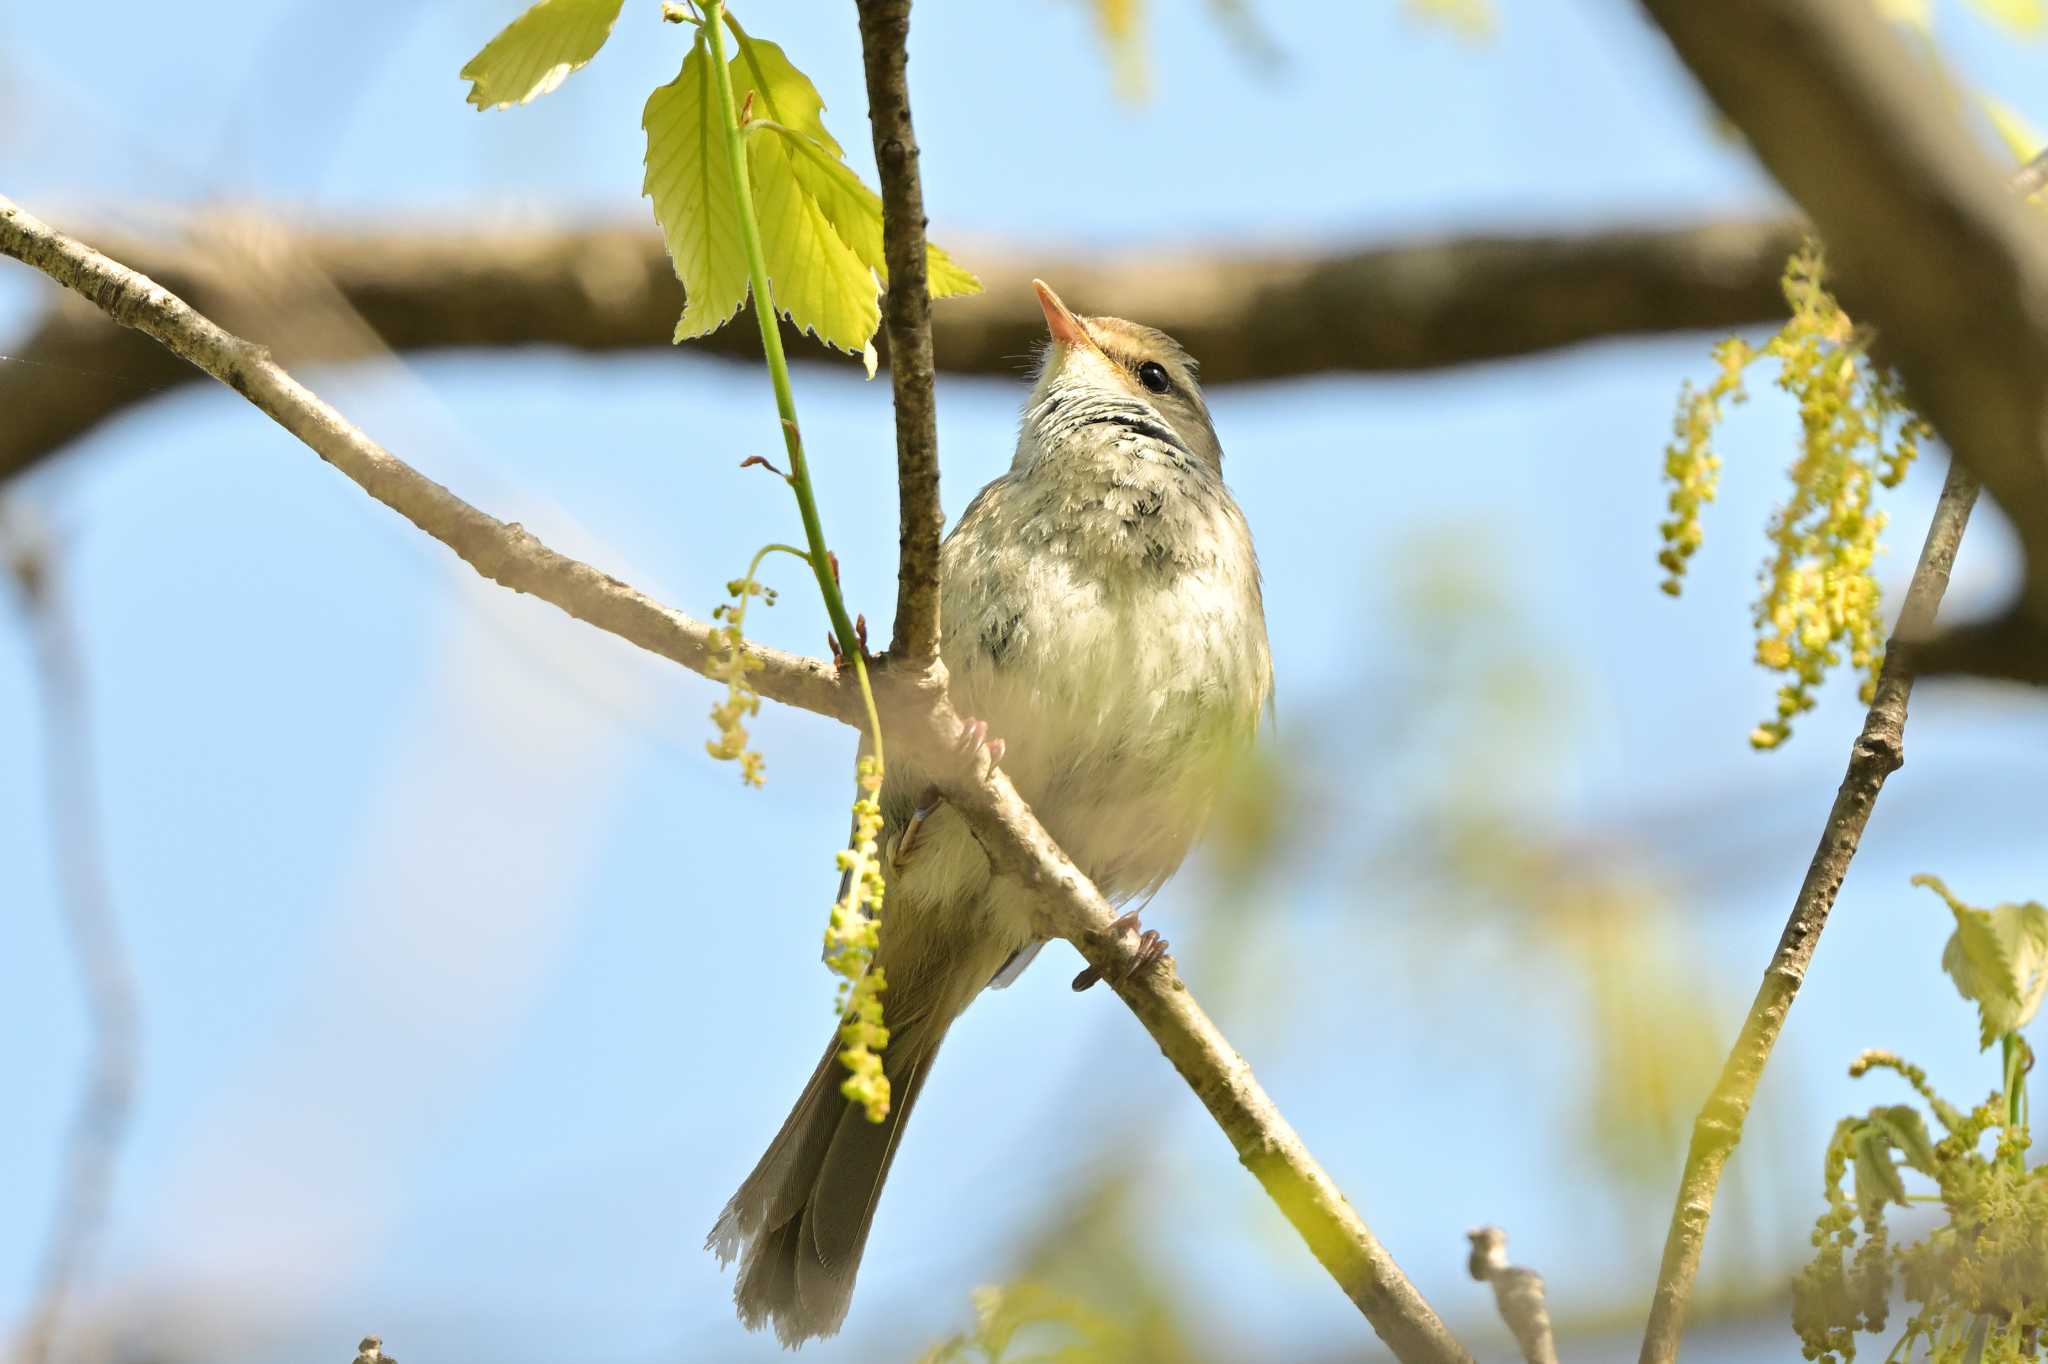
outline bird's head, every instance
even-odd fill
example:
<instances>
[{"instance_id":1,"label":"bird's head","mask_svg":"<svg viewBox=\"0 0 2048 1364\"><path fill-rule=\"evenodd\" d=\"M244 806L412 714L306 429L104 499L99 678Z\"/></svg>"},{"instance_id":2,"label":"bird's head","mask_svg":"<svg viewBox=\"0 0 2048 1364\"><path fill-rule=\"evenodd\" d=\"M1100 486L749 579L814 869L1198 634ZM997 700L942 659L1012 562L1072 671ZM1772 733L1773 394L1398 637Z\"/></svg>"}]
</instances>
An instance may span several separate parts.
<instances>
[{"instance_id":1,"label":"bird's head","mask_svg":"<svg viewBox=\"0 0 2048 1364\"><path fill-rule=\"evenodd\" d=\"M1035 436L1038 456L1057 458L1063 446L1091 428L1121 428L1147 439L1158 457L1187 462L1211 473L1220 473L1222 453L1197 381L1195 361L1176 341L1157 329L1113 317L1077 317L1042 280L1032 282L1046 319L1050 341L1024 415L1027 436Z\"/></svg>"}]
</instances>

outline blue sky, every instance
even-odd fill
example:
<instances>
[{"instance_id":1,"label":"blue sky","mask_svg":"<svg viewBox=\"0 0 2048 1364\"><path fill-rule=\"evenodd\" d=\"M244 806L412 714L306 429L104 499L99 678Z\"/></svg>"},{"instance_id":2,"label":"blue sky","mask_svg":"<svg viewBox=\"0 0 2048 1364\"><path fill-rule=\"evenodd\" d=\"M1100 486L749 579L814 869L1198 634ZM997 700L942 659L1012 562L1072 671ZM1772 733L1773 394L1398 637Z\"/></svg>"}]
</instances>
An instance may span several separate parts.
<instances>
[{"instance_id":1,"label":"blue sky","mask_svg":"<svg viewBox=\"0 0 2048 1364\"><path fill-rule=\"evenodd\" d=\"M90 678L110 878L142 989L141 1096L88 1309L248 1362L337 1356L372 1329L402 1358L768 1358L773 1343L740 1335L701 1234L782 1116L829 1026L830 985L815 957L844 811L849 735L811 716L764 715L765 791L701 755L714 687L479 581L224 391L188 389L134 410L10 492L53 528ZM1573 842L1659 889L1654 948L1730 1034L1790 904L1860 715L1844 685L1771 757L1743 743L1772 688L1748 663L1747 598L1791 445L1791 413L1765 391L1730 423L1725 486L1682 601L1654 590L1659 462L1677 382L1706 368L1704 337L1617 343L1455 374L1232 387L1211 395L1231 481L1259 537L1281 697L1280 746L1307 799L1299 852L1246 905L1193 865L1147 914L1186 948L1181 966L1351 1198L1447 1316L1484 1322L1487 1304L1462 1274L1464 1228L1499 1221L1565 1305L1586 1311L1644 1300L1672 1183L1624 1194L1583 1144L1596 1055L1571 953L1520 922L1457 914L1443 886L1390 872L1372 854L1412 809L1497 761L1499 804L1532 837ZM925 7L911 64L934 234L968 265L990 239L1058 253L1159 243L1307 243L1767 210L1773 196L1627 6L1513 6L1485 45L1404 19L1397 3L1259 7L1287 61L1264 74L1193 0L1154 5L1152 102L1120 103L1080 5ZM639 216L639 104L679 61L684 41L636 0L599 61L534 108L479 116L453 73L514 6L446 5L139 7L120 15L122 62L58 6L0 7L0 190L59 224L157 224L194 209L265 206L318 225ZM1009 1252L1108 1140L1145 1143L1149 1232L1210 1331L1339 1349L1361 1329L1113 997L1068 993L1071 954L1055 947L1015 989L980 1002L957 1028L892 1177L847 1333L817 1359L904 1358L966 1319L968 1289L1006 1276ZM1817 1206L1821 1142L1836 1116L1894 1098L1843 1074L1866 1045L1906 1050L1956 1095L1989 1087L1968 1011L1935 967L1948 917L1906 877L1930 869L1980 903L2048 894L2038 853L2048 709L2017 693L1929 686L1764 1091L1709 1253L1709 1274L1792 1262ZM660 349L602 361L535 351L318 370L308 380L389 447L481 505L700 614L760 542L792 534L790 507L736 461L777 439L759 374ZM0 620L0 1066L15 1100L0 1164L17 1215L0 1220L0 1322L27 1304L86 1039L52 883L27 633ZM823 504L855 606L887 620L895 533L887 394L850 364L796 376ZM1461 679L1402 607L1416 565L1455 564L1500 602L1493 642L1510 691L1562 695L1516 733L1526 755L1414 743L1402 708ZM801 3L741 11L819 83L839 138L867 160L851 7ZM940 421L949 514L1009 460L1022 379L942 379ZM1944 9L1943 35L1974 77L2040 120L2041 53ZM1980 513L1950 596L1959 614L1993 605L2013 575L2010 536ZM1898 495L1886 583L1902 583L1940 476L1929 458ZM822 613L791 589L758 633L814 652ZM18 334L41 290L19 269L0 271L0 339Z\"/></svg>"}]
</instances>

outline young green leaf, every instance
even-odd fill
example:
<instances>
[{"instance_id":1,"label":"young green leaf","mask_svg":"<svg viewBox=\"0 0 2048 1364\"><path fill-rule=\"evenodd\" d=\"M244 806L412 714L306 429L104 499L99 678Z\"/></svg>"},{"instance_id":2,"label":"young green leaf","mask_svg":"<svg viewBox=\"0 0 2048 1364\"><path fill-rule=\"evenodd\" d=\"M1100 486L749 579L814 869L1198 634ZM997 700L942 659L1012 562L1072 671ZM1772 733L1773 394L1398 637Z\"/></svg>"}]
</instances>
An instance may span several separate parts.
<instances>
[{"instance_id":1,"label":"young green leaf","mask_svg":"<svg viewBox=\"0 0 2048 1364\"><path fill-rule=\"evenodd\" d=\"M504 108L526 103L558 88L569 74L589 62L604 44L621 11L623 0L540 0L499 33L463 67L458 76L473 83L466 100L481 109Z\"/></svg>"},{"instance_id":2,"label":"young green leaf","mask_svg":"<svg viewBox=\"0 0 2048 1364\"><path fill-rule=\"evenodd\" d=\"M782 48L771 41L754 39L727 13L727 24L735 36L737 51L730 65L735 99L744 108L749 92L754 95L757 114L818 142L834 159L844 159L844 149L823 125L824 102L812 81L791 63Z\"/></svg>"},{"instance_id":3,"label":"young green leaf","mask_svg":"<svg viewBox=\"0 0 2048 1364\"><path fill-rule=\"evenodd\" d=\"M1887 1202L1907 1206L1906 1190L1891 1156L1891 1144L1885 1128L1875 1123L1864 1123L1857 1128L1851 1142L1854 1165L1856 1202L1860 1211L1867 1217L1877 1214Z\"/></svg>"},{"instance_id":4,"label":"young green leaf","mask_svg":"<svg viewBox=\"0 0 2048 1364\"><path fill-rule=\"evenodd\" d=\"M777 123L763 123L753 137L756 143L774 135L784 141L793 173L844 242L886 285L887 270L883 246L882 202L877 194L862 182L850 166L828 154L821 145ZM934 299L978 293L982 287L977 277L955 263L940 247L927 243L928 290Z\"/></svg>"},{"instance_id":5,"label":"young green leaf","mask_svg":"<svg viewBox=\"0 0 2048 1364\"><path fill-rule=\"evenodd\" d=\"M685 291L685 306L672 338L677 341L711 332L734 316L748 293L748 265L730 178L730 161L718 107L715 74L703 35L699 33L676 80L652 92L642 114L648 141L643 194L649 196L671 260Z\"/></svg>"},{"instance_id":6,"label":"young green leaf","mask_svg":"<svg viewBox=\"0 0 2048 1364\"><path fill-rule=\"evenodd\" d=\"M872 360L871 342L880 322L878 279L885 282L880 198L845 164L843 148L824 126L822 97L777 44L751 37L727 15L738 49L729 66L734 96L747 122L746 153L755 211L777 310L827 344ZM687 297L676 339L705 334L730 319L746 296L748 269L731 187L723 121L707 45L700 34L676 82L654 93L642 119L649 138L646 185ZM929 290L936 298L979 291L979 282L934 246L928 253Z\"/></svg>"},{"instance_id":7,"label":"young green leaf","mask_svg":"<svg viewBox=\"0 0 2048 1364\"><path fill-rule=\"evenodd\" d=\"M1962 904L1935 876L1915 876L1912 883L1930 888L1948 903L1958 923L1944 950L1942 964L1963 996L1979 1005L1981 1048L1988 1048L1999 1036L2017 1031L2033 1018L2048 992L2048 910L2035 903L2001 905L1988 911Z\"/></svg>"},{"instance_id":8,"label":"young green leaf","mask_svg":"<svg viewBox=\"0 0 2048 1364\"><path fill-rule=\"evenodd\" d=\"M879 326L880 314L876 275L845 240L805 181L798 176L790 141L759 129L748 137L747 146L758 221L777 307L801 328L812 331L824 343L856 354L863 350Z\"/></svg>"},{"instance_id":9,"label":"young green leaf","mask_svg":"<svg viewBox=\"0 0 2048 1364\"><path fill-rule=\"evenodd\" d=\"M1931 1176L1936 1175L1936 1153L1923 1117L1919 1111L1909 1105L1894 1105L1873 1110L1870 1115L1870 1122L1881 1129L1892 1144L1902 1152L1909 1167Z\"/></svg>"}]
</instances>

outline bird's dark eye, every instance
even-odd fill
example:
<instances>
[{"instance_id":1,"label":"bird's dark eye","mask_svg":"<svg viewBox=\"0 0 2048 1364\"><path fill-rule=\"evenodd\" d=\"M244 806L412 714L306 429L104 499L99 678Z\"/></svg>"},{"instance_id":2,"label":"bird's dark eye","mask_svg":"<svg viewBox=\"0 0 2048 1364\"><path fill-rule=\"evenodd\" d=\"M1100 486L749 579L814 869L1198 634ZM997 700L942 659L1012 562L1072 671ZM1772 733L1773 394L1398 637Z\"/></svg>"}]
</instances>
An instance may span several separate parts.
<instances>
[{"instance_id":1,"label":"bird's dark eye","mask_svg":"<svg viewBox=\"0 0 2048 1364\"><path fill-rule=\"evenodd\" d=\"M1147 361L1139 365L1136 372L1141 382L1147 389L1156 394L1165 394L1171 387L1171 380L1165 368L1155 361Z\"/></svg>"}]
</instances>

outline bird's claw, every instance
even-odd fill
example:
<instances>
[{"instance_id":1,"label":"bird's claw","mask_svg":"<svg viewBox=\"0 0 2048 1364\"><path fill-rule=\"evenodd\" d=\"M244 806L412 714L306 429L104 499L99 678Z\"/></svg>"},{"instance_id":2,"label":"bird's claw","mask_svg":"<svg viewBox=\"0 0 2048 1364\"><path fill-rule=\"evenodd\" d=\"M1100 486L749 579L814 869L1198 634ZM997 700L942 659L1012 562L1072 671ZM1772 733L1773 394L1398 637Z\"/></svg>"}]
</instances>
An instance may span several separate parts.
<instances>
[{"instance_id":1,"label":"bird's claw","mask_svg":"<svg viewBox=\"0 0 2048 1364\"><path fill-rule=\"evenodd\" d=\"M1158 931L1140 927L1140 911L1131 909L1110 924L1109 934L1119 936L1135 933L1137 937L1136 954L1131 965L1117 980L1118 985L1126 983L1157 964L1168 952L1169 944ZM1077 992L1085 991L1104 978L1103 972L1091 964L1073 978L1072 989Z\"/></svg>"},{"instance_id":2,"label":"bird's claw","mask_svg":"<svg viewBox=\"0 0 2048 1364\"><path fill-rule=\"evenodd\" d=\"M1000 764L1006 752L1006 742L999 737L989 736L987 722L972 717L964 719L960 747L962 754L971 764L979 753L986 752L990 771Z\"/></svg>"},{"instance_id":3,"label":"bird's claw","mask_svg":"<svg viewBox=\"0 0 2048 1364\"><path fill-rule=\"evenodd\" d=\"M922 796L897 843L892 859L892 869L899 870L907 864L913 852L920 833L925 823L941 802L942 798L936 787L929 787Z\"/></svg>"},{"instance_id":4,"label":"bird's claw","mask_svg":"<svg viewBox=\"0 0 2048 1364\"><path fill-rule=\"evenodd\" d=\"M958 744L959 752L977 779L984 775L978 765L979 758L985 753L990 773L1003 759L1007 747L1001 738L989 736L986 722L972 717L964 719ZM926 788L897 842L892 859L892 866L899 869L907 864L915 850L922 827L944 800L936 786Z\"/></svg>"}]
</instances>

